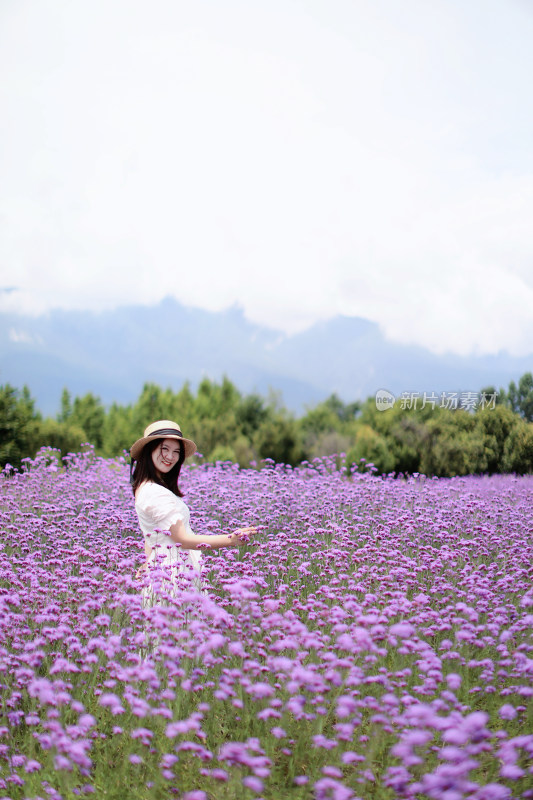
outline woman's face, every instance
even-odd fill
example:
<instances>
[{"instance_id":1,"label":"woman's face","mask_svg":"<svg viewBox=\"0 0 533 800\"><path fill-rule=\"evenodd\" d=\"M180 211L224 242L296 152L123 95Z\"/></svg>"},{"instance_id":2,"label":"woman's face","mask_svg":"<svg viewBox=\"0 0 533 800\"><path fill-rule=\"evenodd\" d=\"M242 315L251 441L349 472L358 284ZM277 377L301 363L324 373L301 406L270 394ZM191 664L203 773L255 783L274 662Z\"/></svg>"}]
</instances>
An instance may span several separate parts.
<instances>
[{"instance_id":1,"label":"woman's face","mask_svg":"<svg viewBox=\"0 0 533 800\"><path fill-rule=\"evenodd\" d=\"M180 452L180 444L174 439L164 439L158 444L152 452L152 460L156 470L162 473L168 473L174 466L178 460Z\"/></svg>"}]
</instances>

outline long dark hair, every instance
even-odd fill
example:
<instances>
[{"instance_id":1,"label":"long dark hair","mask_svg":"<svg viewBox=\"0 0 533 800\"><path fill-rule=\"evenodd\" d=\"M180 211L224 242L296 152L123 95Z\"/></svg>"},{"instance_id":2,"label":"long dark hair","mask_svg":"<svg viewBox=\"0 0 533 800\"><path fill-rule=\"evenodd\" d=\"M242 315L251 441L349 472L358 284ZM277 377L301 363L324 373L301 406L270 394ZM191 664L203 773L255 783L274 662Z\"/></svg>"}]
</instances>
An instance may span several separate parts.
<instances>
[{"instance_id":1,"label":"long dark hair","mask_svg":"<svg viewBox=\"0 0 533 800\"><path fill-rule=\"evenodd\" d=\"M140 485L146 481L152 482L165 487L178 497L182 497L183 493L179 489L178 482L180 471L185 458L185 453L184 448L180 442L178 442L180 452L177 462L168 473L164 473L158 474L152 460L152 454L156 447L162 444L163 439L156 439L152 442L148 442L143 448L136 463L132 468L130 481L131 481L134 496Z\"/></svg>"}]
</instances>

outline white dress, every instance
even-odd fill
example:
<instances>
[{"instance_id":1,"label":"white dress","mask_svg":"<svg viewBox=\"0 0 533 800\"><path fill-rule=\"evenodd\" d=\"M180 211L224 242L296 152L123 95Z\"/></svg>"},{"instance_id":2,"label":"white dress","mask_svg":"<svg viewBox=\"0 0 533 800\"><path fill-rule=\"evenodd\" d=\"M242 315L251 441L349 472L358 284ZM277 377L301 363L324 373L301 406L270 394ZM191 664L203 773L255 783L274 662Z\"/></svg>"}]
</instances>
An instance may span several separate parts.
<instances>
[{"instance_id":1,"label":"white dress","mask_svg":"<svg viewBox=\"0 0 533 800\"><path fill-rule=\"evenodd\" d=\"M140 526L146 540L152 551L147 563L149 583L143 589L143 605L151 605L162 602L156 597L172 591L173 587L192 585L198 590L202 590L201 572L202 568L202 554L197 550L183 548L172 540L169 533L170 527L179 521L183 522L187 533L193 534L189 524L190 512L185 502L163 486L150 482L146 482L137 489L135 504ZM162 567L170 581L158 579L154 570L156 564Z\"/></svg>"}]
</instances>

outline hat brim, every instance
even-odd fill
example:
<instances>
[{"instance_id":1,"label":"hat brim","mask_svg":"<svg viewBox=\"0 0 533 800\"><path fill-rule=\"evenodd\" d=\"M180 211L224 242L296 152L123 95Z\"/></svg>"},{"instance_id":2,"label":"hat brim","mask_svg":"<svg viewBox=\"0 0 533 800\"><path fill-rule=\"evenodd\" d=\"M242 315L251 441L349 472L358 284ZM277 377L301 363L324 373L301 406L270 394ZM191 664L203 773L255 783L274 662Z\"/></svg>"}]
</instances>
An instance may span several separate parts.
<instances>
[{"instance_id":1,"label":"hat brim","mask_svg":"<svg viewBox=\"0 0 533 800\"><path fill-rule=\"evenodd\" d=\"M130 455L133 461L137 461L145 445L150 442L166 439L173 439L181 443L184 448L186 458L194 454L197 450L196 444L191 440L178 436L167 435L163 436L146 436L136 441L130 448Z\"/></svg>"}]
</instances>

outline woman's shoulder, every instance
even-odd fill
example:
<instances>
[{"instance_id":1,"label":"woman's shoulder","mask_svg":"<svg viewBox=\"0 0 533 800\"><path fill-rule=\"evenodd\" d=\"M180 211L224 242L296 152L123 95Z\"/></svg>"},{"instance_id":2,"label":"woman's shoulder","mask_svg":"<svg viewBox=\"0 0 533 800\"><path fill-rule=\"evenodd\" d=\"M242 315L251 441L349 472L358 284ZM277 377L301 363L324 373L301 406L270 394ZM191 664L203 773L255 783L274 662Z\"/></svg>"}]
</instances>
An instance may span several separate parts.
<instances>
[{"instance_id":1,"label":"woman's shoulder","mask_svg":"<svg viewBox=\"0 0 533 800\"><path fill-rule=\"evenodd\" d=\"M142 498L161 497L172 496L172 492L167 488L151 481L146 481L140 485L136 491L135 496L136 501Z\"/></svg>"},{"instance_id":2,"label":"woman's shoulder","mask_svg":"<svg viewBox=\"0 0 533 800\"><path fill-rule=\"evenodd\" d=\"M147 522L152 525L156 524L160 527L167 528L178 520L188 521L189 511L184 501L164 486L151 482L145 482L137 490L135 500L135 508L140 520Z\"/></svg>"},{"instance_id":3,"label":"woman's shoulder","mask_svg":"<svg viewBox=\"0 0 533 800\"><path fill-rule=\"evenodd\" d=\"M138 488L135 494L135 502L159 499L173 500L179 502L183 502L179 497L172 492L166 487L151 481L144 481Z\"/></svg>"}]
</instances>

